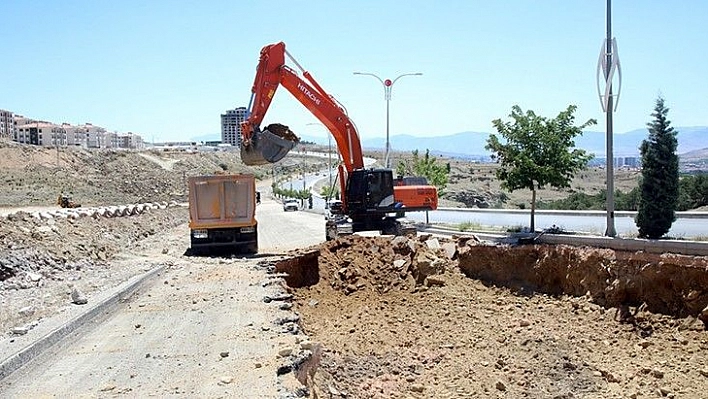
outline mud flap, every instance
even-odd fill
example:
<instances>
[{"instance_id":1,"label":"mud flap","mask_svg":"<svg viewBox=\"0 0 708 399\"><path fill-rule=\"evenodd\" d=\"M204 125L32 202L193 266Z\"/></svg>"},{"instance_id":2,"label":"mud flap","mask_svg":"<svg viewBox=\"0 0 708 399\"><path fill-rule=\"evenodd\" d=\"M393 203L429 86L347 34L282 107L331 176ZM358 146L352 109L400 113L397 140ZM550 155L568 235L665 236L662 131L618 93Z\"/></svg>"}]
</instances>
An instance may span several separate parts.
<instances>
[{"instance_id":1,"label":"mud flap","mask_svg":"<svg viewBox=\"0 0 708 399\"><path fill-rule=\"evenodd\" d=\"M241 145L241 159L244 164L251 166L262 165L270 163L274 163L282 159L298 142L297 137L293 135L294 139L290 136L281 133L280 135L273 133L269 129L272 125L260 132L254 132L250 142L246 145Z\"/></svg>"}]
</instances>

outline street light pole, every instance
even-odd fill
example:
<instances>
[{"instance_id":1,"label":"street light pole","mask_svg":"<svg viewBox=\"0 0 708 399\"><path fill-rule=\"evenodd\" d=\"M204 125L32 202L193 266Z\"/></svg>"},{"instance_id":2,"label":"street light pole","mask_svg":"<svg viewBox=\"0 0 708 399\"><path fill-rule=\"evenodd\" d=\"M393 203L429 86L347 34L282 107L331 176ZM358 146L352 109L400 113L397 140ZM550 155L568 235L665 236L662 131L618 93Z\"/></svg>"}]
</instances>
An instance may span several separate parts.
<instances>
[{"instance_id":1,"label":"street light pole","mask_svg":"<svg viewBox=\"0 0 708 399\"><path fill-rule=\"evenodd\" d=\"M391 93L393 86L397 80L404 76L422 76L421 72L413 73L408 73L402 74L393 79L382 79L378 76L372 73L364 72L353 72L354 75L367 75L373 77L383 84L386 104L386 134L385 157L385 167L390 168L389 156L390 152L390 134L389 130L390 124L390 105Z\"/></svg>"},{"instance_id":2,"label":"street light pole","mask_svg":"<svg viewBox=\"0 0 708 399\"><path fill-rule=\"evenodd\" d=\"M323 124L319 123L307 123L308 126L312 125L316 125L321 126L325 129L328 139L328 192L331 192L332 188L332 160L331 156L332 152L331 141L331 135L329 131L327 131L325 126Z\"/></svg>"},{"instance_id":3,"label":"street light pole","mask_svg":"<svg viewBox=\"0 0 708 399\"><path fill-rule=\"evenodd\" d=\"M607 0L606 21L606 37L603 43L598 61L597 72L597 87L599 96L603 110L606 114L606 166L607 194L606 206L607 216L607 226L605 235L609 237L615 237L617 233L615 228L614 179L613 138L613 113L616 109L621 89L622 78L621 67L619 62L616 39L612 37L611 24L611 0ZM616 72L618 75L618 89L615 95L613 91L613 77ZM605 85L605 92L601 92L600 84L601 80L600 76L601 72ZM616 101L612 102L616 96Z\"/></svg>"}]
</instances>

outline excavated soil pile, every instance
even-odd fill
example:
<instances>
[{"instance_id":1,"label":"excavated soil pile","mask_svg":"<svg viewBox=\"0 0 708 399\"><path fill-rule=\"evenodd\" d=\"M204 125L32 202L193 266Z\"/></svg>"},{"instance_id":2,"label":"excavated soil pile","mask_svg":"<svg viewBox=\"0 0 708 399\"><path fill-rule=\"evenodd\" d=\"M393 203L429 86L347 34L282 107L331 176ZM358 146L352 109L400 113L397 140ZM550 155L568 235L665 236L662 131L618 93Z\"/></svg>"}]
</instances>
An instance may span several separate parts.
<instances>
[{"instance_id":1,"label":"excavated soil pile","mask_svg":"<svg viewBox=\"0 0 708 399\"><path fill-rule=\"evenodd\" d=\"M644 306L648 311L680 317L697 316L708 306L708 258L670 254L659 255L655 254L618 252L607 249L539 245L518 247L511 250L505 247L485 246L465 246L459 253L459 267L468 276L512 288L542 292L553 295L565 294L574 296L589 295L594 302L606 308L636 306Z\"/></svg>"},{"instance_id":2,"label":"excavated soil pile","mask_svg":"<svg viewBox=\"0 0 708 399\"><path fill-rule=\"evenodd\" d=\"M701 259L667 256L660 258L567 247L532 246L511 248L480 245L472 239L439 240L426 237L404 238L350 236L309 248L276 265L276 271L284 272L300 316L302 329L315 341L323 344L319 367L309 383L313 398L435 398L500 397L557 398L702 397L708 390L708 337L695 312L705 294L705 268ZM648 302L621 323L622 306L641 303ZM677 317L649 312L655 301ZM648 295L650 276L657 298Z\"/></svg>"}]
</instances>

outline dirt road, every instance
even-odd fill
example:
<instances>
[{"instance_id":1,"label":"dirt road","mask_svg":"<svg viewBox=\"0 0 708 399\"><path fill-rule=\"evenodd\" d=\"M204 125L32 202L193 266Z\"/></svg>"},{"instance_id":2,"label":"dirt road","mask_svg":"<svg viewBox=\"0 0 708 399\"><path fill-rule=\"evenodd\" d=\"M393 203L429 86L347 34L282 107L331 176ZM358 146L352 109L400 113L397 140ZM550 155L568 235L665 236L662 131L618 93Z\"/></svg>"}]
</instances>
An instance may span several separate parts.
<instances>
[{"instance_id":1,"label":"dirt road","mask_svg":"<svg viewBox=\"0 0 708 399\"><path fill-rule=\"evenodd\" d=\"M166 270L115 312L101 320L88 326L26 367L0 383L0 397L100 397L124 394L133 397L158 396L272 398L282 395L289 381L276 382L276 369L286 361L278 353L296 346L296 335L284 332L285 327L273 322L292 315L292 311L280 310L281 301L263 302L266 296L275 296L280 289L257 263L271 255L320 242L324 237L322 216L300 212L284 213L280 204L267 200L258 206L260 253L265 254L255 258L196 258L183 255L189 244L186 223L159 233L132 253L127 251L119 256L111 267L119 269L138 263L152 267L164 265Z\"/></svg>"}]
</instances>

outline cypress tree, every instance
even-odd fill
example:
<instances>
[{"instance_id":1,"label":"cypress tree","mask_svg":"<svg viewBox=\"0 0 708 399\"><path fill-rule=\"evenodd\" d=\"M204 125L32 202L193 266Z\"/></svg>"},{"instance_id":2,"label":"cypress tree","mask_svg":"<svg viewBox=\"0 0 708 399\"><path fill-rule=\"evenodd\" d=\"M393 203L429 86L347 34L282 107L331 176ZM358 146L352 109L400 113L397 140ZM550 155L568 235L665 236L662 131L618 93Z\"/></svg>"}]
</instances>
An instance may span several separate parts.
<instances>
[{"instance_id":1,"label":"cypress tree","mask_svg":"<svg viewBox=\"0 0 708 399\"><path fill-rule=\"evenodd\" d=\"M669 109L665 106L663 97L658 97L652 115L653 121L647 124L649 135L641 144L640 151L642 162L642 177L640 185L641 191L636 222L639 232L639 237L654 239L664 236L670 229L676 218L675 213L678 204L679 190L679 171L677 149L677 134L671 126L667 116Z\"/></svg>"}]
</instances>

